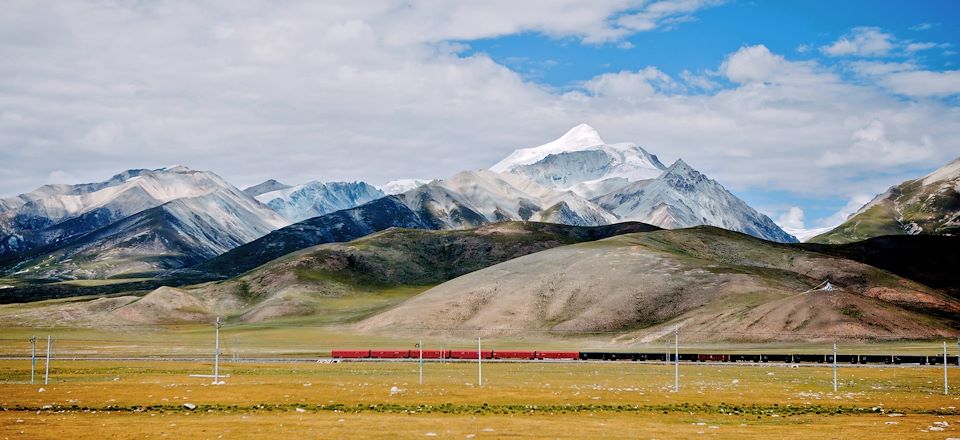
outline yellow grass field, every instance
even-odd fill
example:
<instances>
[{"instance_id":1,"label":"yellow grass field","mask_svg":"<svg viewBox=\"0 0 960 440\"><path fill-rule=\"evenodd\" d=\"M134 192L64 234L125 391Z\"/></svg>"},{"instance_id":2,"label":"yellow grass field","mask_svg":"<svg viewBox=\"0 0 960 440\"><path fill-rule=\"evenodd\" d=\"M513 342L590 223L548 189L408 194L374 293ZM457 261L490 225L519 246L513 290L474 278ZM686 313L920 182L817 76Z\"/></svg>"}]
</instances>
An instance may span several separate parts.
<instances>
[{"instance_id":1,"label":"yellow grass field","mask_svg":"<svg viewBox=\"0 0 960 440\"><path fill-rule=\"evenodd\" d=\"M51 366L51 384L42 385L43 362L38 362L39 384L29 385L30 361L5 360L0 365L0 438L359 438L697 438L960 438L960 391L942 395L943 367L840 367L840 392L832 393L832 368L810 366L794 368L782 365L681 364L681 391L673 392L673 365L634 363L483 363L484 385L477 386L477 363L427 363L424 368L424 385L419 385L416 362L370 362L261 364L225 362L226 385L213 386L209 379L189 377L194 373L210 373L211 362L55 361ZM960 369L950 368L950 381L960 385Z\"/></svg>"}]
</instances>

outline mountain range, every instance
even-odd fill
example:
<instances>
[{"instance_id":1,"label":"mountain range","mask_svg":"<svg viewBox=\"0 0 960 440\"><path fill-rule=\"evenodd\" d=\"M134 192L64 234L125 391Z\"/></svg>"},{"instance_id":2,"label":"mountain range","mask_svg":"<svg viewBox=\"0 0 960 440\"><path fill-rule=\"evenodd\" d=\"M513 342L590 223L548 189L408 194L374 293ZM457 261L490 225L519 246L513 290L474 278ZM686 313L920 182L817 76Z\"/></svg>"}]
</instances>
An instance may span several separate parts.
<instances>
[{"instance_id":1,"label":"mountain range","mask_svg":"<svg viewBox=\"0 0 960 440\"><path fill-rule=\"evenodd\" d=\"M98 183L75 185L48 185L30 193L0 201L0 266L8 276L34 280L54 280L145 277L188 273L219 278L248 270L286 253L326 242L351 240L390 227L430 229L460 229L506 221L536 221L585 226L603 225L624 221L638 221L668 228L710 224L774 241L791 242L796 240L718 184L679 160L668 168L643 148L633 143L606 144L593 127L580 124L553 142L537 147L517 150L489 170L465 171L445 179L393 181L380 188L365 182L313 182L292 186L272 179L241 191L211 172L197 171L181 166L152 170L130 170Z\"/></svg>"}]
</instances>

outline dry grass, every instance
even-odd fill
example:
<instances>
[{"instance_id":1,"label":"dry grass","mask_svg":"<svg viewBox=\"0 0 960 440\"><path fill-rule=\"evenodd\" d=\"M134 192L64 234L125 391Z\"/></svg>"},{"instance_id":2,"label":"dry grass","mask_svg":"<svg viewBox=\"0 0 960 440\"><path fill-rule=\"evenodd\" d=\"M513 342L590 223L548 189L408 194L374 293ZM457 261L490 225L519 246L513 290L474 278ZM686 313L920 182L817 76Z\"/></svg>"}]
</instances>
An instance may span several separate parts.
<instances>
[{"instance_id":1,"label":"dry grass","mask_svg":"<svg viewBox=\"0 0 960 440\"><path fill-rule=\"evenodd\" d=\"M224 364L224 372L232 375L223 386L209 386L209 379L189 378L190 373L209 373L210 363L138 362L54 362L50 386L22 384L29 376L28 361L0 361L0 419L0 438L160 438L274 437L381 438L394 436L424 438L429 432L445 438L497 438L516 436L539 438L686 438L696 436L783 438L943 438L960 436L960 392L942 396L941 368L840 368L841 390L835 394L831 390L832 370L820 367L787 368L783 366L681 365L681 392L672 392L672 366L631 363L532 364L484 363L484 387L476 386L476 363L426 364L424 385L418 385L416 363L269 364ZM960 370L951 369L951 381L960 385ZM936 422L949 424L941 431L930 431ZM198 405L194 411L183 408L184 402ZM891 418L892 411L905 415Z\"/></svg>"}]
</instances>

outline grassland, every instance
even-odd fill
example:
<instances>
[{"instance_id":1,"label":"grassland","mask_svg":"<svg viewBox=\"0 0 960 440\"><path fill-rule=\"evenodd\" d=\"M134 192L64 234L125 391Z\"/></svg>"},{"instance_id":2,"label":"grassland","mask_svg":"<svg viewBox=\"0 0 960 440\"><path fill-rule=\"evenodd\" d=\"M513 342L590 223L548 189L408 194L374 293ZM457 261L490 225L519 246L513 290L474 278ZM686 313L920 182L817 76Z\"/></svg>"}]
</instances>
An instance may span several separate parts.
<instances>
[{"instance_id":1,"label":"grassland","mask_svg":"<svg viewBox=\"0 0 960 440\"><path fill-rule=\"evenodd\" d=\"M224 372L232 375L223 386L211 386L208 379L188 377L192 373L208 373L210 363L138 362L56 362L51 369L53 380L49 385L29 385L29 362L0 360L0 437L11 438L221 438L319 437L326 438L493 438L516 437L545 438L687 438L696 436L770 438L942 438L960 435L960 392L942 396L941 368L840 368L840 392L832 393L832 372L829 368L777 366L681 365L681 392L673 392L673 367L668 365L592 363L484 364L484 386L477 386L477 366L472 363L425 364L423 385L419 385L416 363L262 364L224 364ZM952 369L950 379L960 383L960 370Z\"/></svg>"}]
</instances>

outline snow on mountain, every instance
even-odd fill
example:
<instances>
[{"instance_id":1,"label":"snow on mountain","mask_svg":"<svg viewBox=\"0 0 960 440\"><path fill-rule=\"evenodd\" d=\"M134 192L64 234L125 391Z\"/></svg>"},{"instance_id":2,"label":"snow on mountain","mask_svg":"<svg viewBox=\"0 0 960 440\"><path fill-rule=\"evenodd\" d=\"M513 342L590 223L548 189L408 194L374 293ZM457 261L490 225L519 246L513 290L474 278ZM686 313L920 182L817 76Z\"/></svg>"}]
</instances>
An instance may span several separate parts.
<instances>
[{"instance_id":1,"label":"snow on mountain","mask_svg":"<svg viewBox=\"0 0 960 440\"><path fill-rule=\"evenodd\" d=\"M479 226L485 223L515 220L541 221L574 225L600 225L615 222L616 218L595 204L572 193L545 187L522 177L483 170L470 172L461 172L448 179L437 180L399 195L409 207L426 221L432 222L437 229L455 229Z\"/></svg>"},{"instance_id":2,"label":"snow on mountain","mask_svg":"<svg viewBox=\"0 0 960 440\"><path fill-rule=\"evenodd\" d=\"M97 256L107 256L117 254L134 255L143 243L134 238L149 235L166 237L161 242L187 243L184 248L170 249L171 254L163 257L176 259L178 254L212 255L257 238L290 222L211 172L195 171L181 165L157 170L132 170L119 174L104 182L78 185L50 185L14 198L6 199L4 205L10 207L0 214L9 232L0 237L0 264L21 266L39 258L54 269L58 263L71 259L63 249L73 249L73 254L106 236L113 237L112 244L131 247L116 250L97 245ZM124 224L141 226L147 223L157 230L124 228ZM180 232L172 237L165 235L172 229ZM58 274L71 278L68 269ZM117 259L115 265L125 265L124 259ZM150 210L162 209L162 215Z\"/></svg>"},{"instance_id":3,"label":"snow on mountain","mask_svg":"<svg viewBox=\"0 0 960 440\"><path fill-rule=\"evenodd\" d=\"M262 194L269 192L290 188L292 186L284 184L273 179L270 179L259 184L247 188L243 190L244 193L252 197L256 197Z\"/></svg>"},{"instance_id":4,"label":"snow on mountain","mask_svg":"<svg viewBox=\"0 0 960 440\"><path fill-rule=\"evenodd\" d=\"M386 195L391 195L403 193L429 183L432 180L422 179L399 179L388 182L378 188Z\"/></svg>"},{"instance_id":5,"label":"snow on mountain","mask_svg":"<svg viewBox=\"0 0 960 440\"><path fill-rule=\"evenodd\" d=\"M591 126L581 123L556 140L538 147L517 150L489 169L496 172L507 172L525 177L543 185L564 190L571 190L584 197L595 197L617 185L639 180L654 178L660 175L666 168L657 158L636 144L628 143L607 144Z\"/></svg>"},{"instance_id":6,"label":"snow on mountain","mask_svg":"<svg viewBox=\"0 0 960 440\"><path fill-rule=\"evenodd\" d=\"M379 189L362 181L354 182L329 182L325 183L314 181L305 184L269 192L258 195L256 199L265 204L282 216L292 222L297 222L331 212L355 207L386 195Z\"/></svg>"},{"instance_id":7,"label":"snow on mountain","mask_svg":"<svg viewBox=\"0 0 960 440\"><path fill-rule=\"evenodd\" d=\"M656 179L635 182L611 193L592 200L624 221L639 221L667 228L679 228L700 225L710 225L744 233L776 242L797 242L796 238L786 233L768 217L758 212L714 181L690 167L683 160L678 160Z\"/></svg>"}]
</instances>

